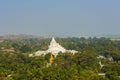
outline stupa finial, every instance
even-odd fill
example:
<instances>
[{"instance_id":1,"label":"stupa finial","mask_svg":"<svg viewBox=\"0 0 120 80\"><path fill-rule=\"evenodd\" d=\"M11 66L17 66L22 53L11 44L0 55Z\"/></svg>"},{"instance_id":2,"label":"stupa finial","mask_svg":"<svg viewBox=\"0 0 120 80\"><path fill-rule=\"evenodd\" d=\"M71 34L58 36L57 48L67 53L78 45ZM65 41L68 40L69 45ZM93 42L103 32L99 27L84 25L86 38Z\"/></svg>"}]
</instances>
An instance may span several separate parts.
<instances>
[{"instance_id":1,"label":"stupa finial","mask_svg":"<svg viewBox=\"0 0 120 80\"><path fill-rule=\"evenodd\" d=\"M51 42L52 43L56 43L56 42L53 36Z\"/></svg>"}]
</instances>

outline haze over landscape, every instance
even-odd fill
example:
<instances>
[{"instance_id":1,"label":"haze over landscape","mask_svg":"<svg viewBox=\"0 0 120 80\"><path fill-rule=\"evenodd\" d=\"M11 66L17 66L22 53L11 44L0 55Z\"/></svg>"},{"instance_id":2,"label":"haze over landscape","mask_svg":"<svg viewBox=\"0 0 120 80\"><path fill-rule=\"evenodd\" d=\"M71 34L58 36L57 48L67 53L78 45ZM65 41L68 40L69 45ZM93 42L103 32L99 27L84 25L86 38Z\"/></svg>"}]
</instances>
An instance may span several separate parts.
<instances>
[{"instance_id":1,"label":"haze over landscape","mask_svg":"<svg viewBox=\"0 0 120 80\"><path fill-rule=\"evenodd\" d=\"M83 1L79 0L1 0L0 3L0 35L9 34L29 34L46 36L50 36L52 35L61 37L62 36L66 37L71 36L69 37L84 35L90 36L97 35L105 35L109 34L116 35L120 34L120 10L120 1L118 0L81 0Z\"/></svg>"},{"instance_id":2,"label":"haze over landscape","mask_svg":"<svg viewBox=\"0 0 120 80\"><path fill-rule=\"evenodd\" d=\"M120 0L0 0L0 80L120 80L120 22Z\"/></svg>"}]
</instances>

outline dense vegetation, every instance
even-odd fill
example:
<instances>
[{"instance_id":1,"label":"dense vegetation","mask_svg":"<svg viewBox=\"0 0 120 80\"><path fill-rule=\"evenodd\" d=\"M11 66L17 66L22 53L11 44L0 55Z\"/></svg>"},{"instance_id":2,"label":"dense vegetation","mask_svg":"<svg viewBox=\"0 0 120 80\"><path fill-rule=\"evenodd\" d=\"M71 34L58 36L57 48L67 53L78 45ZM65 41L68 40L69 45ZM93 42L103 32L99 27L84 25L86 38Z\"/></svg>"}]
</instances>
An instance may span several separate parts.
<instances>
[{"instance_id":1,"label":"dense vegetation","mask_svg":"<svg viewBox=\"0 0 120 80\"><path fill-rule=\"evenodd\" d=\"M58 42L67 49L74 49L80 52L74 54L74 55L70 53L58 53L60 54L56 57L51 65L52 66L47 66L48 62L49 62L50 54L46 54L45 56L33 57L31 57L27 56L31 53L33 53L38 50L47 50L49 45L50 39L33 39L13 40L5 40L4 42L0 43L0 80L120 80L120 41L111 41L110 39L104 38L97 38L93 37L95 38L87 38L89 39L81 38L57 38L56 41ZM96 58L100 55L105 56L105 59L101 58L101 59ZM100 73L105 73L105 76L101 76L97 74ZM99 62L100 62L105 65L102 67L100 67ZM15 51L11 51L12 48Z\"/></svg>"}]
</instances>

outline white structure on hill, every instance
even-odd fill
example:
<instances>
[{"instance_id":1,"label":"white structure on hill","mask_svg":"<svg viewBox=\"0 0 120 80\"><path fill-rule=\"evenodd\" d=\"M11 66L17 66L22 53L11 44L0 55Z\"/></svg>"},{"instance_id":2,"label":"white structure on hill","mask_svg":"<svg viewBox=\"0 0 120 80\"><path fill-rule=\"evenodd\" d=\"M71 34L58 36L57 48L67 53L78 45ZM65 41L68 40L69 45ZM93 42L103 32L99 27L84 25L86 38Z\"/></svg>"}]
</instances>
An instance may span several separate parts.
<instances>
[{"instance_id":1,"label":"white structure on hill","mask_svg":"<svg viewBox=\"0 0 120 80\"><path fill-rule=\"evenodd\" d=\"M55 41L54 37L53 37L50 43L49 48L48 50L44 51L39 51L35 52L34 56L35 54L35 56L39 56L44 55L48 53L52 53L55 57L58 55L59 52L65 53L63 52L69 52L74 54L78 52L79 51L73 50L67 50L58 43ZM33 57L33 54L28 55L31 57L32 55Z\"/></svg>"},{"instance_id":2,"label":"white structure on hill","mask_svg":"<svg viewBox=\"0 0 120 80\"><path fill-rule=\"evenodd\" d=\"M49 48L47 51L49 54L49 52L56 56L57 56L58 53L61 52L63 53L66 52L66 49L60 45L60 44L55 41L54 37L53 37L50 43Z\"/></svg>"}]
</instances>

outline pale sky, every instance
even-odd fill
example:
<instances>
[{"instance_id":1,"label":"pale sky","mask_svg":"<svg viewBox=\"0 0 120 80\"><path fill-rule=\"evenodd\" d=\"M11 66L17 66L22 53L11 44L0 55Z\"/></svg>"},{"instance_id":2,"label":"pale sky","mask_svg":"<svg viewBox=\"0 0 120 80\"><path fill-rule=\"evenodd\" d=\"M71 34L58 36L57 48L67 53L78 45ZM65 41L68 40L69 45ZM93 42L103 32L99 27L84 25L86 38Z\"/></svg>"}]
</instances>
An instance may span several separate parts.
<instances>
[{"instance_id":1,"label":"pale sky","mask_svg":"<svg viewBox=\"0 0 120 80\"><path fill-rule=\"evenodd\" d=\"M120 34L120 0L0 0L0 35L9 34L29 34L46 36L50 36L52 35L61 37L64 36L69 37L67 36L74 37L82 35L89 35L87 36L96 35L101 35L112 34L112 35L116 34Z\"/></svg>"}]
</instances>

